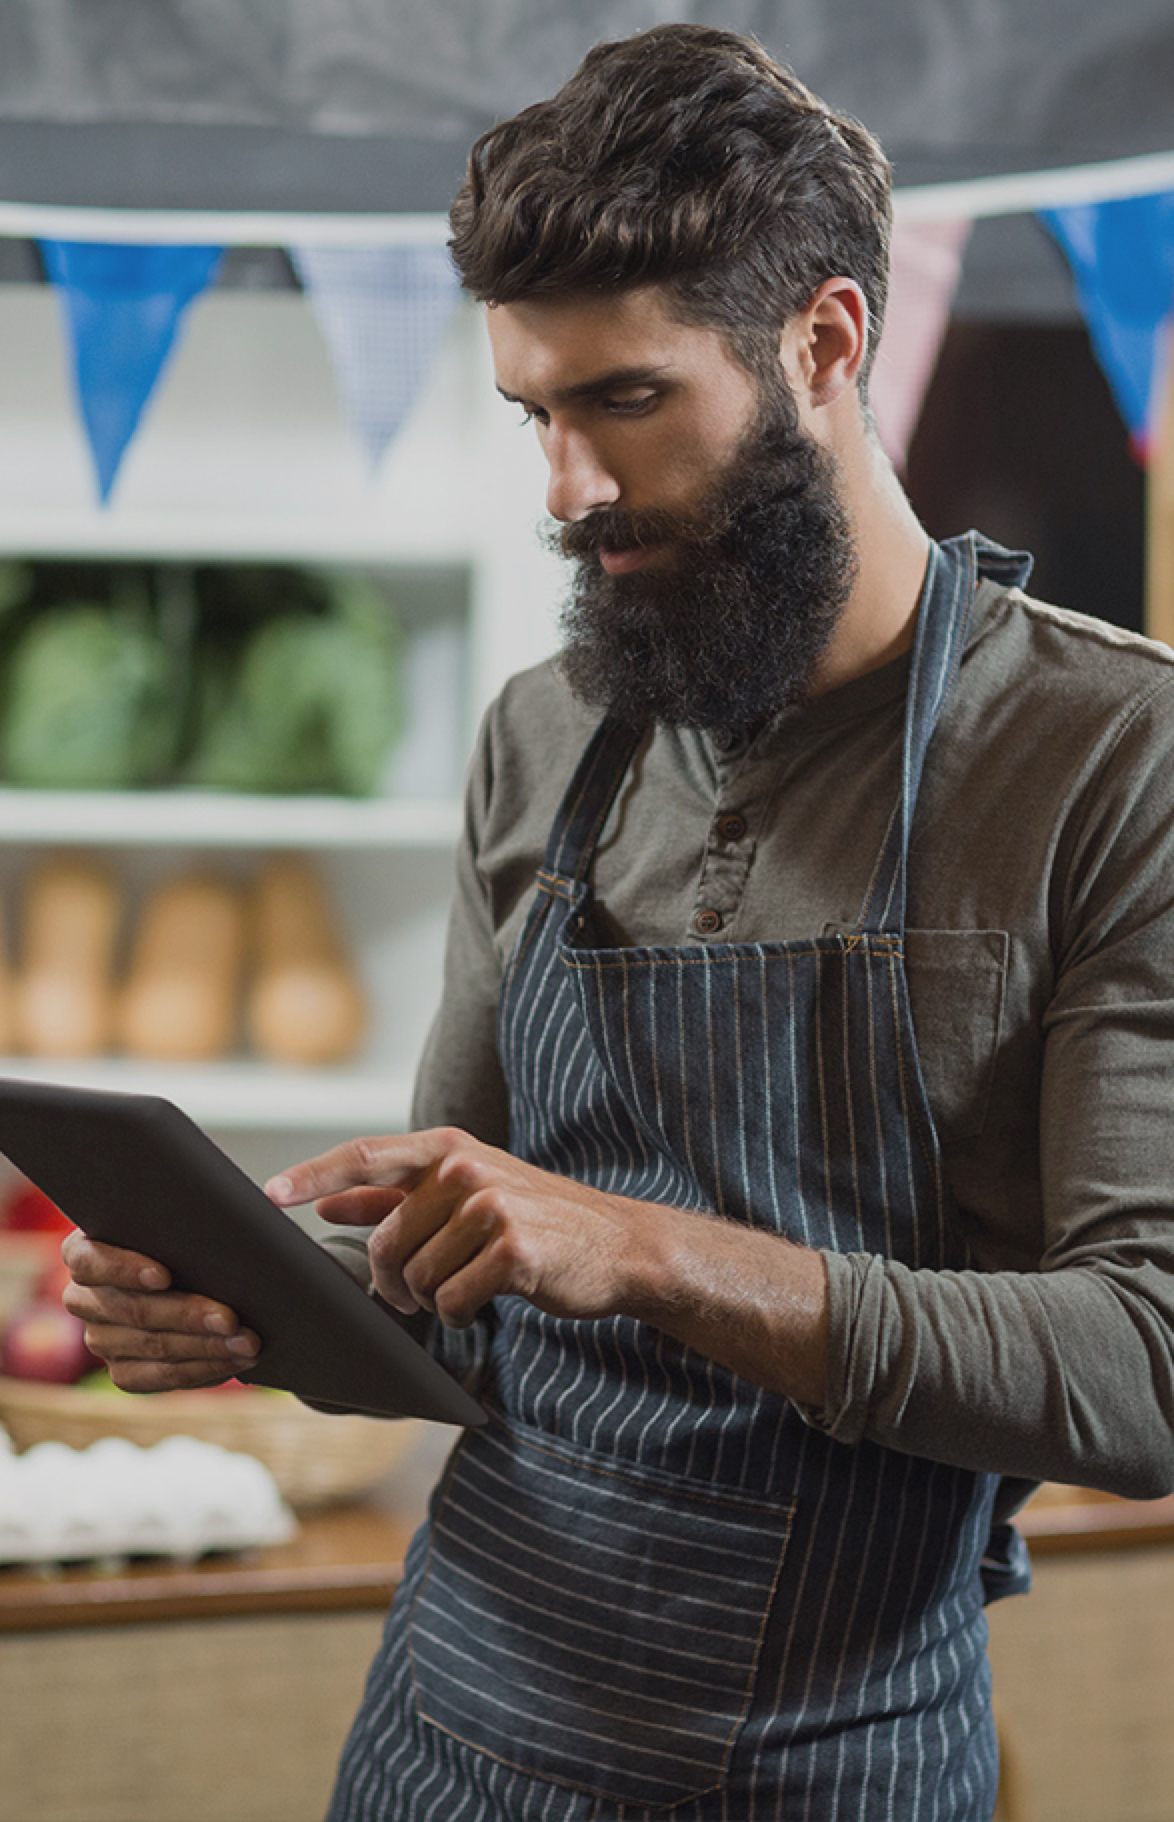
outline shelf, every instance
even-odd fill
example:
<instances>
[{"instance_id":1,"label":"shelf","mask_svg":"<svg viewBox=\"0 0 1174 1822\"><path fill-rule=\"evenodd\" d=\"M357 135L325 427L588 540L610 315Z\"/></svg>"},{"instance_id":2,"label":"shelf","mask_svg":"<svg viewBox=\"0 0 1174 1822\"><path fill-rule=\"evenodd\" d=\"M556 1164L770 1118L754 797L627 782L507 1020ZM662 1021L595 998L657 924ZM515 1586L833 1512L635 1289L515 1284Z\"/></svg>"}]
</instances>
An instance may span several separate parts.
<instances>
[{"instance_id":1,"label":"shelf","mask_svg":"<svg viewBox=\"0 0 1174 1822\"><path fill-rule=\"evenodd\" d=\"M456 803L389 799L360 800L322 796L296 797L256 796L176 791L138 792L70 792L0 789L0 842L50 844L350 849L449 849L456 843L462 814Z\"/></svg>"},{"instance_id":2,"label":"shelf","mask_svg":"<svg viewBox=\"0 0 1174 1822\"><path fill-rule=\"evenodd\" d=\"M83 1087L162 1096L176 1104L200 1125L220 1131L320 1131L336 1129L341 1133L371 1135L405 1129L408 1123L411 1085L405 1077L370 1065L317 1070L284 1068L246 1059L199 1065L153 1063L114 1057L79 1061L0 1056L0 1076L32 1081L59 1082Z\"/></svg>"},{"instance_id":3,"label":"shelf","mask_svg":"<svg viewBox=\"0 0 1174 1822\"><path fill-rule=\"evenodd\" d=\"M305 513L296 518L277 510L251 514L238 508L211 509L197 514L183 508L124 510L116 514L85 502L64 511L56 507L0 508L0 552L19 557L130 560L305 563L314 565L435 566L450 568L473 562L476 555L453 538L450 520L434 512L409 524L389 523L386 516Z\"/></svg>"}]
</instances>

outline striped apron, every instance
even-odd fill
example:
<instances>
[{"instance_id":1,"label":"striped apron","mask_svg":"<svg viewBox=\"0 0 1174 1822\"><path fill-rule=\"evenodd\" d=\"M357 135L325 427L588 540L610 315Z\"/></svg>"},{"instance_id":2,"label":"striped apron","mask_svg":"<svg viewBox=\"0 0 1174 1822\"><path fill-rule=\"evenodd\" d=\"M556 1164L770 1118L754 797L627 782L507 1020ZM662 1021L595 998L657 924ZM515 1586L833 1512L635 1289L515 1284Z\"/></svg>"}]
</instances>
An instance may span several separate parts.
<instances>
[{"instance_id":1,"label":"striped apron","mask_svg":"<svg viewBox=\"0 0 1174 1822\"><path fill-rule=\"evenodd\" d=\"M792 1406L634 1319L558 1320L510 1296L452 1342L450 1365L477 1365L492 1421L457 1444L417 1539L342 1764L330 1822L637 1822L668 1815L680 1822L977 1822L993 1812L997 1774L982 1598L996 1478L825 1435ZM933 548L911 664L900 790L855 933L776 943L609 949L598 941L589 878L595 844L634 753L634 734L606 719L589 745L553 828L535 902L512 957L501 995L499 1045L511 1091L513 1150L543 1167L620 1195L702 1210L819 1248L879 1254L931 1271L968 1264L919 1065L902 957L908 839L926 749L958 669L978 568L1011 582L1026 570L973 536Z\"/></svg>"}]
</instances>

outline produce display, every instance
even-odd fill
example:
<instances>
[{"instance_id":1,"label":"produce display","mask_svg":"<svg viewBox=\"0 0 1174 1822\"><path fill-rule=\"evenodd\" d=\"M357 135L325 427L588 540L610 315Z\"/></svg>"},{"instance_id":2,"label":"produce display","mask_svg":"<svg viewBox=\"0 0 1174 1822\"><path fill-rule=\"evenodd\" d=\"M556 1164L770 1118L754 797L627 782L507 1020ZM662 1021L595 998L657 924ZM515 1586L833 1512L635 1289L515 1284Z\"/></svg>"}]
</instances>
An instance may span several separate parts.
<instances>
[{"instance_id":1,"label":"produce display","mask_svg":"<svg viewBox=\"0 0 1174 1822\"><path fill-rule=\"evenodd\" d=\"M193 786L252 792L374 794L400 723L400 633L384 588L365 576L260 565L202 566L57 563L0 564L0 780L29 788L103 789Z\"/></svg>"},{"instance_id":2,"label":"produce display","mask_svg":"<svg viewBox=\"0 0 1174 1822\"><path fill-rule=\"evenodd\" d=\"M0 784L39 789L180 789L368 795L378 792L400 724L400 633L385 590L368 578L264 565L0 563ZM161 1552L188 1556L288 1537L292 1521L283 1499L301 1510L351 1497L375 1483L410 1442L411 1427L311 1411L289 1395L230 1381L207 1391L141 1399L119 1392L85 1344L83 1325L64 1308L60 1240L71 1224L32 1185L0 1178L0 1563ZM303 859L259 859L248 874L185 870L142 887L86 855L59 854L32 863L0 904L0 1051L68 1061L117 1051L147 1061L201 1063L251 1051L269 1063L305 1067L342 1063L357 1052L368 1026L365 998L321 877Z\"/></svg>"},{"instance_id":3,"label":"produce display","mask_svg":"<svg viewBox=\"0 0 1174 1822\"><path fill-rule=\"evenodd\" d=\"M298 857L276 857L258 862L253 879L242 883L205 870L185 870L156 884L134 906L112 870L87 858L51 855L31 868L19 896L18 942L11 963L0 958L0 1048L45 1058L84 1058L115 1050L145 1060L206 1063L236 1053L241 1036L267 1061L298 1067L342 1063L356 1053L368 1028L365 997L322 880L313 865Z\"/></svg>"}]
</instances>

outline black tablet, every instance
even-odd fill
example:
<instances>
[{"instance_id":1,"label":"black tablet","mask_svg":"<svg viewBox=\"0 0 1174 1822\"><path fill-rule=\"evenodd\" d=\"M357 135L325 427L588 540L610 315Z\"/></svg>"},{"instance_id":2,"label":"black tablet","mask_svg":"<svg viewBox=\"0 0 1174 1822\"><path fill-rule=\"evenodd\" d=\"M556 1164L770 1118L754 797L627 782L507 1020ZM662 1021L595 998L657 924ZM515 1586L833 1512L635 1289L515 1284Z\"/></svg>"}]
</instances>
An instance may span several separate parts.
<instances>
[{"instance_id":1,"label":"black tablet","mask_svg":"<svg viewBox=\"0 0 1174 1822\"><path fill-rule=\"evenodd\" d=\"M93 1239L140 1251L168 1266L176 1286L226 1303L262 1341L256 1366L237 1375L248 1382L287 1389L314 1401L380 1416L409 1416L462 1425L483 1423L484 1410L413 1338L395 1311L364 1292L343 1267L273 1203L182 1110L160 1097L0 1079L0 1151Z\"/></svg>"}]
</instances>

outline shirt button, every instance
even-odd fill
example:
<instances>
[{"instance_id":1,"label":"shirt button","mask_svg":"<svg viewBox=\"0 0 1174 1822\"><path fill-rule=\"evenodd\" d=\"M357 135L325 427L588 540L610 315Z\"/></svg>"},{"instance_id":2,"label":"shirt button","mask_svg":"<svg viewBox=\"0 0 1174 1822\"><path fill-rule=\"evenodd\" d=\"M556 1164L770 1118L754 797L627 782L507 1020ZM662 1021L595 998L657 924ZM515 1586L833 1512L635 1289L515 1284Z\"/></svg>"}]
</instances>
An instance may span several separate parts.
<instances>
[{"instance_id":1,"label":"shirt button","mask_svg":"<svg viewBox=\"0 0 1174 1822\"><path fill-rule=\"evenodd\" d=\"M712 936L721 930L724 920L720 913L712 909L703 909L696 914L694 921L695 932L703 936Z\"/></svg>"},{"instance_id":2,"label":"shirt button","mask_svg":"<svg viewBox=\"0 0 1174 1822\"><path fill-rule=\"evenodd\" d=\"M745 817L739 813L724 813L717 818L716 825L717 834L722 841L733 843L741 840L746 835L747 825Z\"/></svg>"}]
</instances>

